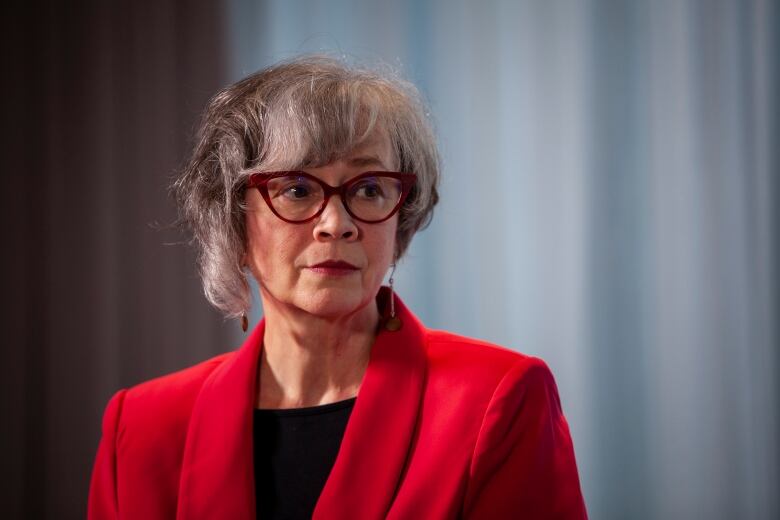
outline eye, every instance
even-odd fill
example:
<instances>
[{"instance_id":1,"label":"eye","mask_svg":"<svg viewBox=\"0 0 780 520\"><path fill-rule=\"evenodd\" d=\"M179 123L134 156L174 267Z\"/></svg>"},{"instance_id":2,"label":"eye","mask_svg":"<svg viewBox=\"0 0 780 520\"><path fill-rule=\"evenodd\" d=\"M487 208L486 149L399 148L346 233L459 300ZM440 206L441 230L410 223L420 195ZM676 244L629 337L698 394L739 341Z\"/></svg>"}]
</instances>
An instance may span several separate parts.
<instances>
[{"instance_id":1,"label":"eye","mask_svg":"<svg viewBox=\"0 0 780 520\"><path fill-rule=\"evenodd\" d=\"M350 194L355 197L366 199L373 199L383 197L384 193L381 184L375 179L364 179L356 184L350 191Z\"/></svg>"},{"instance_id":2,"label":"eye","mask_svg":"<svg viewBox=\"0 0 780 520\"><path fill-rule=\"evenodd\" d=\"M282 177L275 180L267 186L273 198L282 198L288 201L303 201L310 200L318 195L318 186L306 178L296 177Z\"/></svg>"},{"instance_id":3,"label":"eye","mask_svg":"<svg viewBox=\"0 0 780 520\"><path fill-rule=\"evenodd\" d=\"M310 196L311 192L308 186L301 184L292 185L285 188L281 191L280 195L293 199L301 199Z\"/></svg>"}]
</instances>

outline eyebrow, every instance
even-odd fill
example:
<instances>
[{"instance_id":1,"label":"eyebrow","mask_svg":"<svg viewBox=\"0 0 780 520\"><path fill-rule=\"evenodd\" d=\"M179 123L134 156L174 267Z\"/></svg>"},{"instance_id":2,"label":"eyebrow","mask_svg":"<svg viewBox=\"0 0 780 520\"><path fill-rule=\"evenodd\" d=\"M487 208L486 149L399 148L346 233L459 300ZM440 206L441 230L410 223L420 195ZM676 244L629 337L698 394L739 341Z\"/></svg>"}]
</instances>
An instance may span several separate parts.
<instances>
[{"instance_id":1,"label":"eyebrow","mask_svg":"<svg viewBox=\"0 0 780 520\"><path fill-rule=\"evenodd\" d=\"M351 158L348 162L352 166L361 167L375 165L385 168L387 167L378 157L371 155L365 156L359 156Z\"/></svg>"}]
</instances>

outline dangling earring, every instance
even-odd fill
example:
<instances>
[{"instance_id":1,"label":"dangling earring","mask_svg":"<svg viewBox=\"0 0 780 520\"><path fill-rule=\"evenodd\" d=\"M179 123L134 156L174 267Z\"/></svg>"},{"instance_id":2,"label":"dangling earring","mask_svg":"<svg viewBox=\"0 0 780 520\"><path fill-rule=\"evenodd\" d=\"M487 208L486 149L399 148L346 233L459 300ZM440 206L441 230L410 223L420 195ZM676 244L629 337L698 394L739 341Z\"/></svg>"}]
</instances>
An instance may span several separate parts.
<instances>
[{"instance_id":1,"label":"dangling earring","mask_svg":"<svg viewBox=\"0 0 780 520\"><path fill-rule=\"evenodd\" d=\"M248 319L246 313L246 311L242 311L240 319L242 331L245 332L248 330ZM244 280L246 284L246 270L247 266L246 257L246 252L244 252L241 257L240 261L240 265L241 269L244 274Z\"/></svg>"},{"instance_id":2,"label":"dangling earring","mask_svg":"<svg viewBox=\"0 0 780 520\"><path fill-rule=\"evenodd\" d=\"M393 332L399 330L402 326L402 320L395 315L394 296L394 272L397 265L393 262L391 273L389 280L390 296L390 300L389 304L390 308L390 316L386 319L384 327L388 331Z\"/></svg>"}]
</instances>

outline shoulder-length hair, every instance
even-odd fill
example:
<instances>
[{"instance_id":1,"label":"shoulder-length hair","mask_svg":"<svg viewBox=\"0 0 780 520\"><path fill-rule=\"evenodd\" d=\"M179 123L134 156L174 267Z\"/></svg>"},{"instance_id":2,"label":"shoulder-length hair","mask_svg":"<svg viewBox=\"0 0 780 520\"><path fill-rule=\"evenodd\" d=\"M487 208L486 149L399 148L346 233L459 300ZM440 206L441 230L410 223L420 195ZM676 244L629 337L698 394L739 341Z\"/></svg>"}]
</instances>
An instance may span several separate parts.
<instances>
[{"instance_id":1,"label":"shoulder-length hair","mask_svg":"<svg viewBox=\"0 0 780 520\"><path fill-rule=\"evenodd\" d=\"M206 298L229 317L237 317L251 308L251 293L247 279L248 271L242 264L247 245L244 218L244 187L249 174L258 171L282 170L325 165L347 153L379 128L386 132L395 151L401 171L415 172L416 184L400 210L396 239L395 259L399 259L405 252L415 232L427 226L438 198L439 158L434 135L427 111L416 88L394 74L350 66L341 60L323 56L307 56L280 63L255 73L223 89L212 98L205 111L197 133L197 141L190 159L172 186L180 211L180 221L190 229L198 254L199 269Z\"/></svg>"}]
</instances>

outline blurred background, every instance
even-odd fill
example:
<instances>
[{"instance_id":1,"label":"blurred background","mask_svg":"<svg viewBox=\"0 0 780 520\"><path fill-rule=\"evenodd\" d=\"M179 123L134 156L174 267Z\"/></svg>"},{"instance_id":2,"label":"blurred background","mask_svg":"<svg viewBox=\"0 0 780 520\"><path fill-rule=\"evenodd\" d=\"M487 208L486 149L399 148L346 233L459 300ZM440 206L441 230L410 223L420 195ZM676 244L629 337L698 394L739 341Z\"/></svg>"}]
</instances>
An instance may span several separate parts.
<instances>
[{"instance_id":1,"label":"blurred background","mask_svg":"<svg viewBox=\"0 0 780 520\"><path fill-rule=\"evenodd\" d=\"M5 235L2 368L3 464L0 508L8 518L83 518L103 407L115 390L184 367L241 344L240 324L226 321L206 304L185 238L170 227L176 212L165 186L187 155L200 111L216 89L271 63L303 53L324 52L369 65L384 63L418 85L429 105L439 138L444 167L442 199L430 228L418 235L395 276L399 293L428 326L486 339L546 359L555 374L573 436L586 502L592 519L780 518L780 272L780 6L771 0L647 1L251 1L194 1L28 2L4 18L2 223Z\"/></svg>"}]
</instances>

